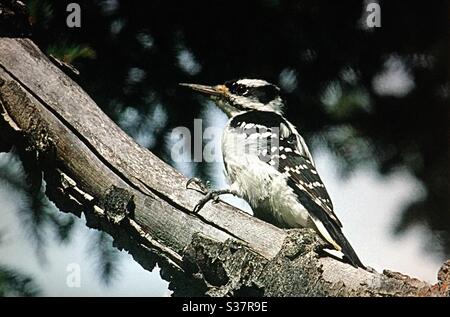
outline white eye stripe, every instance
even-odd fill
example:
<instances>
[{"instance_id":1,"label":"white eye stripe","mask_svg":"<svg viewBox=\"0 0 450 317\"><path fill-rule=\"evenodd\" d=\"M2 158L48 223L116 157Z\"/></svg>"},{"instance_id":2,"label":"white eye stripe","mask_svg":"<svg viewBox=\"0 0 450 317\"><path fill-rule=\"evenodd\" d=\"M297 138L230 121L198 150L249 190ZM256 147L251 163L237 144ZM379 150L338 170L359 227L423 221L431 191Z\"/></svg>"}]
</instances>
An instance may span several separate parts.
<instances>
[{"instance_id":1,"label":"white eye stripe","mask_svg":"<svg viewBox=\"0 0 450 317\"><path fill-rule=\"evenodd\" d=\"M271 84L267 82L268 81L257 79L242 79L235 82L238 84L250 87L259 87L269 85Z\"/></svg>"}]
</instances>

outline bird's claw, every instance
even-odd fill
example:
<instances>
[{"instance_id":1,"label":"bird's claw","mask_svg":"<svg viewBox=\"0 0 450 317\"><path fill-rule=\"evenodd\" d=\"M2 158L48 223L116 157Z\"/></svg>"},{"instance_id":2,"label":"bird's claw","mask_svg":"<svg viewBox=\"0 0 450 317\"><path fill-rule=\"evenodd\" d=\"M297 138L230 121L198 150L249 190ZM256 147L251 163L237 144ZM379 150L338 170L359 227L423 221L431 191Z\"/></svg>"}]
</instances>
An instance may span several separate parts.
<instances>
[{"instance_id":1,"label":"bird's claw","mask_svg":"<svg viewBox=\"0 0 450 317\"><path fill-rule=\"evenodd\" d=\"M198 213L205 205L205 204L211 200L215 204L219 202L220 201L219 196L219 195L213 191L209 191L206 195L206 196L201 199L195 206L193 210L194 213Z\"/></svg>"},{"instance_id":2,"label":"bird's claw","mask_svg":"<svg viewBox=\"0 0 450 317\"><path fill-rule=\"evenodd\" d=\"M193 213L197 213L201 210L204 205L205 204L201 204L200 202L197 204L196 204L193 210Z\"/></svg>"},{"instance_id":3,"label":"bird's claw","mask_svg":"<svg viewBox=\"0 0 450 317\"><path fill-rule=\"evenodd\" d=\"M186 183L185 188L188 189L194 190L198 192L203 193L208 192L208 188L207 185L203 184L202 180L196 177L191 177ZM189 188L189 187L192 183L196 185L200 188L200 190L197 188Z\"/></svg>"},{"instance_id":4,"label":"bird's claw","mask_svg":"<svg viewBox=\"0 0 450 317\"><path fill-rule=\"evenodd\" d=\"M201 212L199 211L203 208L207 201L203 201L203 199L199 201L195 206L193 210L193 213L196 213Z\"/></svg>"},{"instance_id":5,"label":"bird's claw","mask_svg":"<svg viewBox=\"0 0 450 317\"><path fill-rule=\"evenodd\" d=\"M218 196L213 192L208 190L208 187L202 181L202 180L196 177L191 177L186 183L186 189L189 189L194 190L200 193L205 194L206 192L206 196L201 199L195 206L193 210L194 213L198 213L204 206L209 200L213 199L214 201L218 201ZM195 184L198 188L193 187L189 188L190 184Z\"/></svg>"}]
</instances>

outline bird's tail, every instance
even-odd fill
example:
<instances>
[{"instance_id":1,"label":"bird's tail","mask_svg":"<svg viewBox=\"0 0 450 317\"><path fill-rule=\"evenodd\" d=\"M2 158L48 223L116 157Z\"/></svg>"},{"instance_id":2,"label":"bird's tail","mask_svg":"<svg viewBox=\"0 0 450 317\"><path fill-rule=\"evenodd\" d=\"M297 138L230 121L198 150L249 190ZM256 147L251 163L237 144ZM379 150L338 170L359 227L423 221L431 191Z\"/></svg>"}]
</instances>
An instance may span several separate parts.
<instances>
[{"instance_id":1,"label":"bird's tail","mask_svg":"<svg viewBox=\"0 0 450 317\"><path fill-rule=\"evenodd\" d=\"M360 267L365 269L366 268L361 261L347 239L342 232L341 228L336 224L328 219L316 219L315 220L313 216L312 219L318 230L323 236L327 242L331 243L334 247L342 252L350 264L357 268Z\"/></svg>"}]
</instances>

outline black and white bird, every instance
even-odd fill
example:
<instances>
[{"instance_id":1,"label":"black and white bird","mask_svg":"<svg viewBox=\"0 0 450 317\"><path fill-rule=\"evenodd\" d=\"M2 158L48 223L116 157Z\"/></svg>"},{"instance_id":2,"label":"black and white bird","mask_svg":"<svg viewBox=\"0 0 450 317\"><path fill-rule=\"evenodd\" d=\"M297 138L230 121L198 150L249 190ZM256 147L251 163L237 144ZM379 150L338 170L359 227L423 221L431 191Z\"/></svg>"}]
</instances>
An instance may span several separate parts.
<instances>
[{"instance_id":1,"label":"black and white bird","mask_svg":"<svg viewBox=\"0 0 450 317\"><path fill-rule=\"evenodd\" d=\"M246 200L252 208L255 216L284 228L298 228L307 227L315 229L332 248L342 253L353 266L365 268L341 230L342 225L334 212L332 203L317 171L311 154L303 138L294 126L282 114L284 102L280 95L280 88L261 79L242 79L227 82L223 85L209 86L193 84L179 84L210 96L221 110L230 118L222 135L222 148L226 179L230 185L230 189L210 191L198 204L194 210L198 211L208 201L222 194L233 194Z\"/></svg>"}]
</instances>

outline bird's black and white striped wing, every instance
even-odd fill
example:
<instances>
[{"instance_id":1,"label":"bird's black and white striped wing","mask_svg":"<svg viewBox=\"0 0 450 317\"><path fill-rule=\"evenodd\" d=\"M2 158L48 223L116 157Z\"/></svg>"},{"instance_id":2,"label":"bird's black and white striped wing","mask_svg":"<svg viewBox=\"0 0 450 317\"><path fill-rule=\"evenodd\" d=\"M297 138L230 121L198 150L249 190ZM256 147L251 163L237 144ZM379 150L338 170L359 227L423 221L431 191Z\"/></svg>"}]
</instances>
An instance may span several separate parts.
<instances>
[{"instance_id":1,"label":"bird's black and white striped wing","mask_svg":"<svg viewBox=\"0 0 450 317\"><path fill-rule=\"evenodd\" d=\"M326 189L314 165L308 159L301 155L290 151L290 148L281 145L277 154L275 154L273 159L278 159L278 170L287 176L290 185L297 187L310 199L324 211L332 219L341 227L343 226L333 211L333 205ZM287 148L289 152L285 152ZM282 145L285 142L281 142Z\"/></svg>"}]
</instances>

